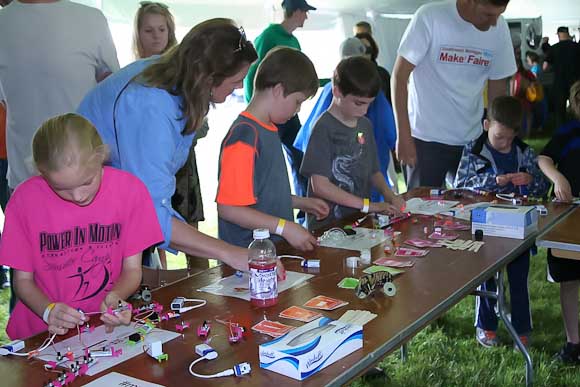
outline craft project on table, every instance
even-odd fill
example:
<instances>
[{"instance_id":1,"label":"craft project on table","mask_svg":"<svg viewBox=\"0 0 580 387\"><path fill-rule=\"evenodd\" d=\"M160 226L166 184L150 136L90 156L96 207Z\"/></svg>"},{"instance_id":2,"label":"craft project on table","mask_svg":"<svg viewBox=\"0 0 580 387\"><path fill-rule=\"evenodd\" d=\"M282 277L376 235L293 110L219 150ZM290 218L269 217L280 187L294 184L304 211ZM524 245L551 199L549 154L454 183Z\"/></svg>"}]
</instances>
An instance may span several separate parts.
<instances>
[{"instance_id":1,"label":"craft project on table","mask_svg":"<svg viewBox=\"0 0 580 387\"><path fill-rule=\"evenodd\" d=\"M45 362L57 360L57 353L64 354L68 352L72 352L74 356L82 358L85 353L85 349L94 350L98 350L104 347L114 347L115 351L122 350L116 357L111 356L107 357L99 357L96 363L88 369L87 375L91 376L110 368L134 357L145 353L144 347L152 342L161 341L163 344L181 335L177 333L156 328L145 336L143 341L133 344L128 344L128 337L133 334L138 333L137 328L132 324L129 326L117 326L112 333L106 333L104 325L98 326L91 332L83 332L82 336L76 335L65 340L55 343L34 358L36 358Z\"/></svg>"},{"instance_id":2,"label":"craft project on table","mask_svg":"<svg viewBox=\"0 0 580 387\"><path fill-rule=\"evenodd\" d=\"M357 233L354 235L343 235L338 238L325 238L323 237L319 238L319 245L323 247L337 248L341 249L363 251L371 248L384 242L388 239L385 235L383 230L379 230L366 228L357 227L352 229Z\"/></svg>"},{"instance_id":3,"label":"craft project on table","mask_svg":"<svg viewBox=\"0 0 580 387\"><path fill-rule=\"evenodd\" d=\"M413 198L406 201L406 206L405 211L409 212L413 214L428 215L435 215L440 213L449 211L459 203L459 201L437 200L426 200L419 198Z\"/></svg>"},{"instance_id":4,"label":"craft project on table","mask_svg":"<svg viewBox=\"0 0 580 387\"><path fill-rule=\"evenodd\" d=\"M204 292L224 296L234 297L250 301L249 280L249 276L246 272L241 275L236 274L218 280L213 283L197 290ZM278 293L280 293L304 282L313 277L315 275L290 271L286 271L286 279L283 281L278 281Z\"/></svg>"},{"instance_id":5,"label":"craft project on table","mask_svg":"<svg viewBox=\"0 0 580 387\"><path fill-rule=\"evenodd\" d=\"M101 377L84 386L85 387L109 387L113 386L142 387L164 387L164 386L157 384L141 380L125 375L116 372L112 372Z\"/></svg>"}]
</instances>

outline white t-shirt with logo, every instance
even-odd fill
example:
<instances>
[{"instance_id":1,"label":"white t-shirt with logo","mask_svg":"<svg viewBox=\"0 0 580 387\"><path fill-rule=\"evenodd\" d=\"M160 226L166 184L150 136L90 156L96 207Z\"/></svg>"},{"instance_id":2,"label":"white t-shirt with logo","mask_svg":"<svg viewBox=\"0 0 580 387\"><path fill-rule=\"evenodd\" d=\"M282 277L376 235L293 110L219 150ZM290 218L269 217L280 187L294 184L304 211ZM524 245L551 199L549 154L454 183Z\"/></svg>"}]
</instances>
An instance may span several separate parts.
<instances>
[{"instance_id":1,"label":"white t-shirt with logo","mask_svg":"<svg viewBox=\"0 0 580 387\"><path fill-rule=\"evenodd\" d=\"M444 143L450 145L464 145L479 136L482 131L481 120L483 113L483 91L488 79L494 80L506 78L514 74L516 70L515 60L508 25L501 16L498 20L497 25L484 32L477 29L459 15L455 0L428 4L419 8L406 30L399 47L398 54L417 67L411 73L408 104L410 123L413 137L424 141Z\"/></svg>"},{"instance_id":2,"label":"white t-shirt with logo","mask_svg":"<svg viewBox=\"0 0 580 387\"><path fill-rule=\"evenodd\" d=\"M14 1L0 11L0 80L3 85L10 113L7 124L8 184L13 189L33 174L31 151L31 140L38 127L47 119L56 115L75 111L85 94L97 84L96 79L107 73L117 71L119 66L114 45L105 17L100 10L65 0L55 2L31 4Z\"/></svg>"}]
</instances>

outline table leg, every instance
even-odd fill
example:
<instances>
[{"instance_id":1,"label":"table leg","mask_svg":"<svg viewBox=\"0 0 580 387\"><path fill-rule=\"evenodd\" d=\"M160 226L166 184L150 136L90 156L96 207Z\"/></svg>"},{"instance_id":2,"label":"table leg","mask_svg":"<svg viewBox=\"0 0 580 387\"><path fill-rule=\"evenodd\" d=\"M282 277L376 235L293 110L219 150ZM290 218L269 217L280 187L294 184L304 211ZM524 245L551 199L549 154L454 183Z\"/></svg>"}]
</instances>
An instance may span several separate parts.
<instances>
[{"instance_id":1,"label":"table leg","mask_svg":"<svg viewBox=\"0 0 580 387\"><path fill-rule=\"evenodd\" d=\"M402 345L400 349L401 362L404 363L407 361L408 355L408 348L406 343Z\"/></svg>"},{"instance_id":2,"label":"table leg","mask_svg":"<svg viewBox=\"0 0 580 387\"><path fill-rule=\"evenodd\" d=\"M500 270L496 275L498 308L499 316L504 323L510 335L523 355L526 362L526 386L533 386L533 366L531 357L526 347L522 343L517 333L508 318L505 308L505 289L503 281L503 270Z\"/></svg>"},{"instance_id":3,"label":"table leg","mask_svg":"<svg viewBox=\"0 0 580 387\"><path fill-rule=\"evenodd\" d=\"M533 367L531 357L525 346L522 343L517 333L507 316L505 301L505 289L503 281L503 271L499 271L495 275L497 290L496 292L476 290L471 294L482 297L493 298L497 300L498 313L500 318L504 323L510 335L523 355L526 362L526 386L533 386Z\"/></svg>"}]
</instances>

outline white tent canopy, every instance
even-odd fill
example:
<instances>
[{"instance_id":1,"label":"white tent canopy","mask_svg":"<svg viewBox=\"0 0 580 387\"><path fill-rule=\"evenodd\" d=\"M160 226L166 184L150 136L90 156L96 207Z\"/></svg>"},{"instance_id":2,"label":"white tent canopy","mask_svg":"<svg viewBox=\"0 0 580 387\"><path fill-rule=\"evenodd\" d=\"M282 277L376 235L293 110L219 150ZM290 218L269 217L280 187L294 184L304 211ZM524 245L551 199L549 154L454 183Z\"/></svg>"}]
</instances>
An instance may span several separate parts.
<instances>
[{"instance_id":1,"label":"white tent canopy","mask_svg":"<svg viewBox=\"0 0 580 387\"><path fill-rule=\"evenodd\" d=\"M318 7L317 11L310 12L309 18L304 27L296 32L305 51L313 60L322 76L329 76L333 66L329 64L338 61L338 46L345 37L351 35L352 24L364 19L373 25L375 36L381 49L379 60L382 65L391 70L399 40L411 16L419 6L430 0L309 0L309 4ZM251 40L270 23L280 21L282 17L281 0L165 0L176 19L179 38L194 25L206 19L214 17L230 17L243 26ZM550 37L552 42L556 41L555 31L558 26L567 25L574 34L580 25L580 0L511 0L505 14L506 18L533 18L542 17L544 35ZM139 5L139 0L75 0L81 3L100 8L108 18L117 46L121 63L125 64L132 60L130 51L133 17Z\"/></svg>"}]
</instances>

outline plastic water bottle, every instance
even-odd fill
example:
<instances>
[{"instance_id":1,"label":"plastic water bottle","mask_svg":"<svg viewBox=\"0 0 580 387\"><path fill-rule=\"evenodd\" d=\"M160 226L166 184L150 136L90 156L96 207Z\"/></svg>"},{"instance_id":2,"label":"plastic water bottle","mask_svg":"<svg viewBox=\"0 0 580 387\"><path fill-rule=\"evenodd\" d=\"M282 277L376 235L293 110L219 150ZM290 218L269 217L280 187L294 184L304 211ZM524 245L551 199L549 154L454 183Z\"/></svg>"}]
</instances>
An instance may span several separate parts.
<instances>
[{"instance_id":1,"label":"plastic water bottle","mask_svg":"<svg viewBox=\"0 0 580 387\"><path fill-rule=\"evenodd\" d=\"M277 258L275 246L269 238L270 237L269 230L265 229L257 229L252 232L254 240L249 246L249 260L250 278L249 283L251 304L258 307L268 307L277 304L278 298L277 269Z\"/></svg>"}]
</instances>

